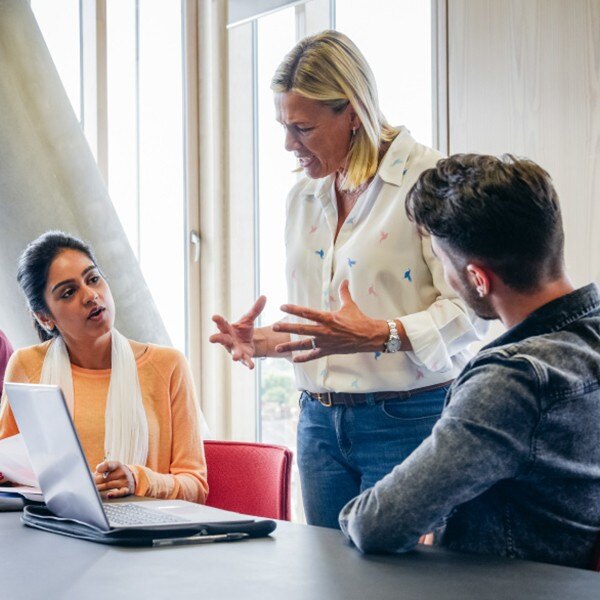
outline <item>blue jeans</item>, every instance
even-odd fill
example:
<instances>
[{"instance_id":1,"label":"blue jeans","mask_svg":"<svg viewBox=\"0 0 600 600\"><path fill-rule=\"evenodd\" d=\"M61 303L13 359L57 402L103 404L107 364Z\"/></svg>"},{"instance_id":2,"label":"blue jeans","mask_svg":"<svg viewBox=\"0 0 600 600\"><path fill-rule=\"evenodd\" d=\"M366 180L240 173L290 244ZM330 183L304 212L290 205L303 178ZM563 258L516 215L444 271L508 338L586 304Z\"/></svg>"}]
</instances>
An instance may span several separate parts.
<instances>
[{"instance_id":1,"label":"blue jeans","mask_svg":"<svg viewBox=\"0 0 600 600\"><path fill-rule=\"evenodd\" d=\"M338 517L341 508L349 501L367 488L371 487L410 455L430 433L443 408L447 387L420 393L406 399L394 399L351 407L340 405L325 407L304 392L300 399L300 416L298 426L298 463L301 479L305 515L309 524L334 528L339 528Z\"/></svg>"}]
</instances>

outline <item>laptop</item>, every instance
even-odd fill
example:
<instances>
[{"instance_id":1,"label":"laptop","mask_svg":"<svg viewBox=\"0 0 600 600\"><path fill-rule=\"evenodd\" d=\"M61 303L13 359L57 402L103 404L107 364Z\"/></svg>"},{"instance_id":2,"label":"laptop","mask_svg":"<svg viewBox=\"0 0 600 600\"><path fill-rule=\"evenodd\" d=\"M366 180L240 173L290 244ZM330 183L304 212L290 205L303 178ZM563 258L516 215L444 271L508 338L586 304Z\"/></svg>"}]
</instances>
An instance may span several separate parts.
<instances>
[{"instance_id":1,"label":"laptop","mask_svg":"<svg viewBox=\"0 0 600 600\"><path fill-rule=\"evenodd\" d=\"M58 386L4 382L9 402L27 449L32 466L37 475L46 505L56 516L86 524L105 532L127 529L188 529L194 526L214 523L225 524L254 523L245 516L181 500L153 500L145 499L122 501L103 502L94 482L62 392Z\"/></svg>"}]
</instances>

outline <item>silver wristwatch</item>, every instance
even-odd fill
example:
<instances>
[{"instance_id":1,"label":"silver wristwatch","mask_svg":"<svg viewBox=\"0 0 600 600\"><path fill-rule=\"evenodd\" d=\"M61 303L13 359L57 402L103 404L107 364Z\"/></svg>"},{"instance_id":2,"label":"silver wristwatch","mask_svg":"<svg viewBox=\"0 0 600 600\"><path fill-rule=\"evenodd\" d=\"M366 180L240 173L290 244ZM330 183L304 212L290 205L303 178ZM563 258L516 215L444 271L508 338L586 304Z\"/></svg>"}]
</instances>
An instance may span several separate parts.
<instances>
[{"instance_id":1,"label":"silver wristwatch","mask_svg":"<svg viewBox=\"0 0 600 600\"><path fill-rule=\"evenodd\" d=\"M388 325L390 333L389 337L387 341L384 345L384 353L394 353L400 350L401 346L401 340L399 336L396 324L394 320L387 320Z\"/></svg>"}]
</instances>

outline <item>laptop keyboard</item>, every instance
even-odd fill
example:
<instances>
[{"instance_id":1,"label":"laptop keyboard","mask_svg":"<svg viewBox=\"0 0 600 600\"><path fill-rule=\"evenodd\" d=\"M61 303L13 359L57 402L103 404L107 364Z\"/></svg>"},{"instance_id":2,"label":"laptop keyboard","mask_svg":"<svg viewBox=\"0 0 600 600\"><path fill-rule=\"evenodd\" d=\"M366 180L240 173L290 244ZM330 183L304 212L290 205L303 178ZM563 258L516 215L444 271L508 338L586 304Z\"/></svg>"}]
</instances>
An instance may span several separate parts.
<instances>
[{"instance_id":1,"label":"laptop keyboard","mask_svg":"<svg viewBox=\"0 0 600 600\"><path fill-rule=\"evenodd\" d=\"M179 524L189 522L189 520L154 509L147 509L138 504L130 503L105 504L103 506L108 519L111 526L137 526L142 525L146 526L159 525Z\"/></svg>"}]
</instances>

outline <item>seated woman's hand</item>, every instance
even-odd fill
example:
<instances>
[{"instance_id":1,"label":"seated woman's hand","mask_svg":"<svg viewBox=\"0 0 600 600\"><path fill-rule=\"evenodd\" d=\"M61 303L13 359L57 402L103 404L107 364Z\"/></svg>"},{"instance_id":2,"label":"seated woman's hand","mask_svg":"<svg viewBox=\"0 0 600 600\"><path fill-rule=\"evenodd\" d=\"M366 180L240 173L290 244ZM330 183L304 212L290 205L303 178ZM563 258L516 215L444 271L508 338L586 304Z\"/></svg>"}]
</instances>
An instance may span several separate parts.
<instances>
[{"instance_id":1,"label":"seated woman's hand","mask_svg":"<svg viewBox=\"0 0 600 600\"><path fill-rule=\"evenodd\" d=\"M214 334L208 339L212 343L220 343L231 354L232 360L241 362L250 369L254 369L254 361L252 360L255 354L254 331L254 322L263 310L266 303L266 296L260 296L250 310L237 321L234 323L230 323L223 317L219 315L213 315L212 320L216 323L219 333Z\"/></svg>"},{"instance_id":2,"label":"seated woman's hand","mask_svg":"<svg viewBox=\"0 0 600 600\"><path fill-rule=\"evenodd\" d=\"M339 293L342 308L336 312L321 311L294 305L282 305L281 311L312 321L316 324L302 324L280 321L273 326L274 331L306 336L310 336L287 343L279 344L276 348L277 352L284 353L305 350L309 351L293 357L296 363L305 362L333 354L350 354L360 352L381 351L389 335L389 329L385 320L372 319L363 313L352 299L349 289L349 284L347 279L340 284Z\"/></svg>"},{"instance_id":3,"label":"seated woman's hand","mask_svg":"<svg viewBox=\"0 0 600 600\"><path fill-rule=\"evenodd\" d=\"M102 497L110 499L134 494L136 485L133 473L128 466L118 461L106 460L97 465L95 473L93 475L96 486Z\"/></svg>"}]
</instances>

